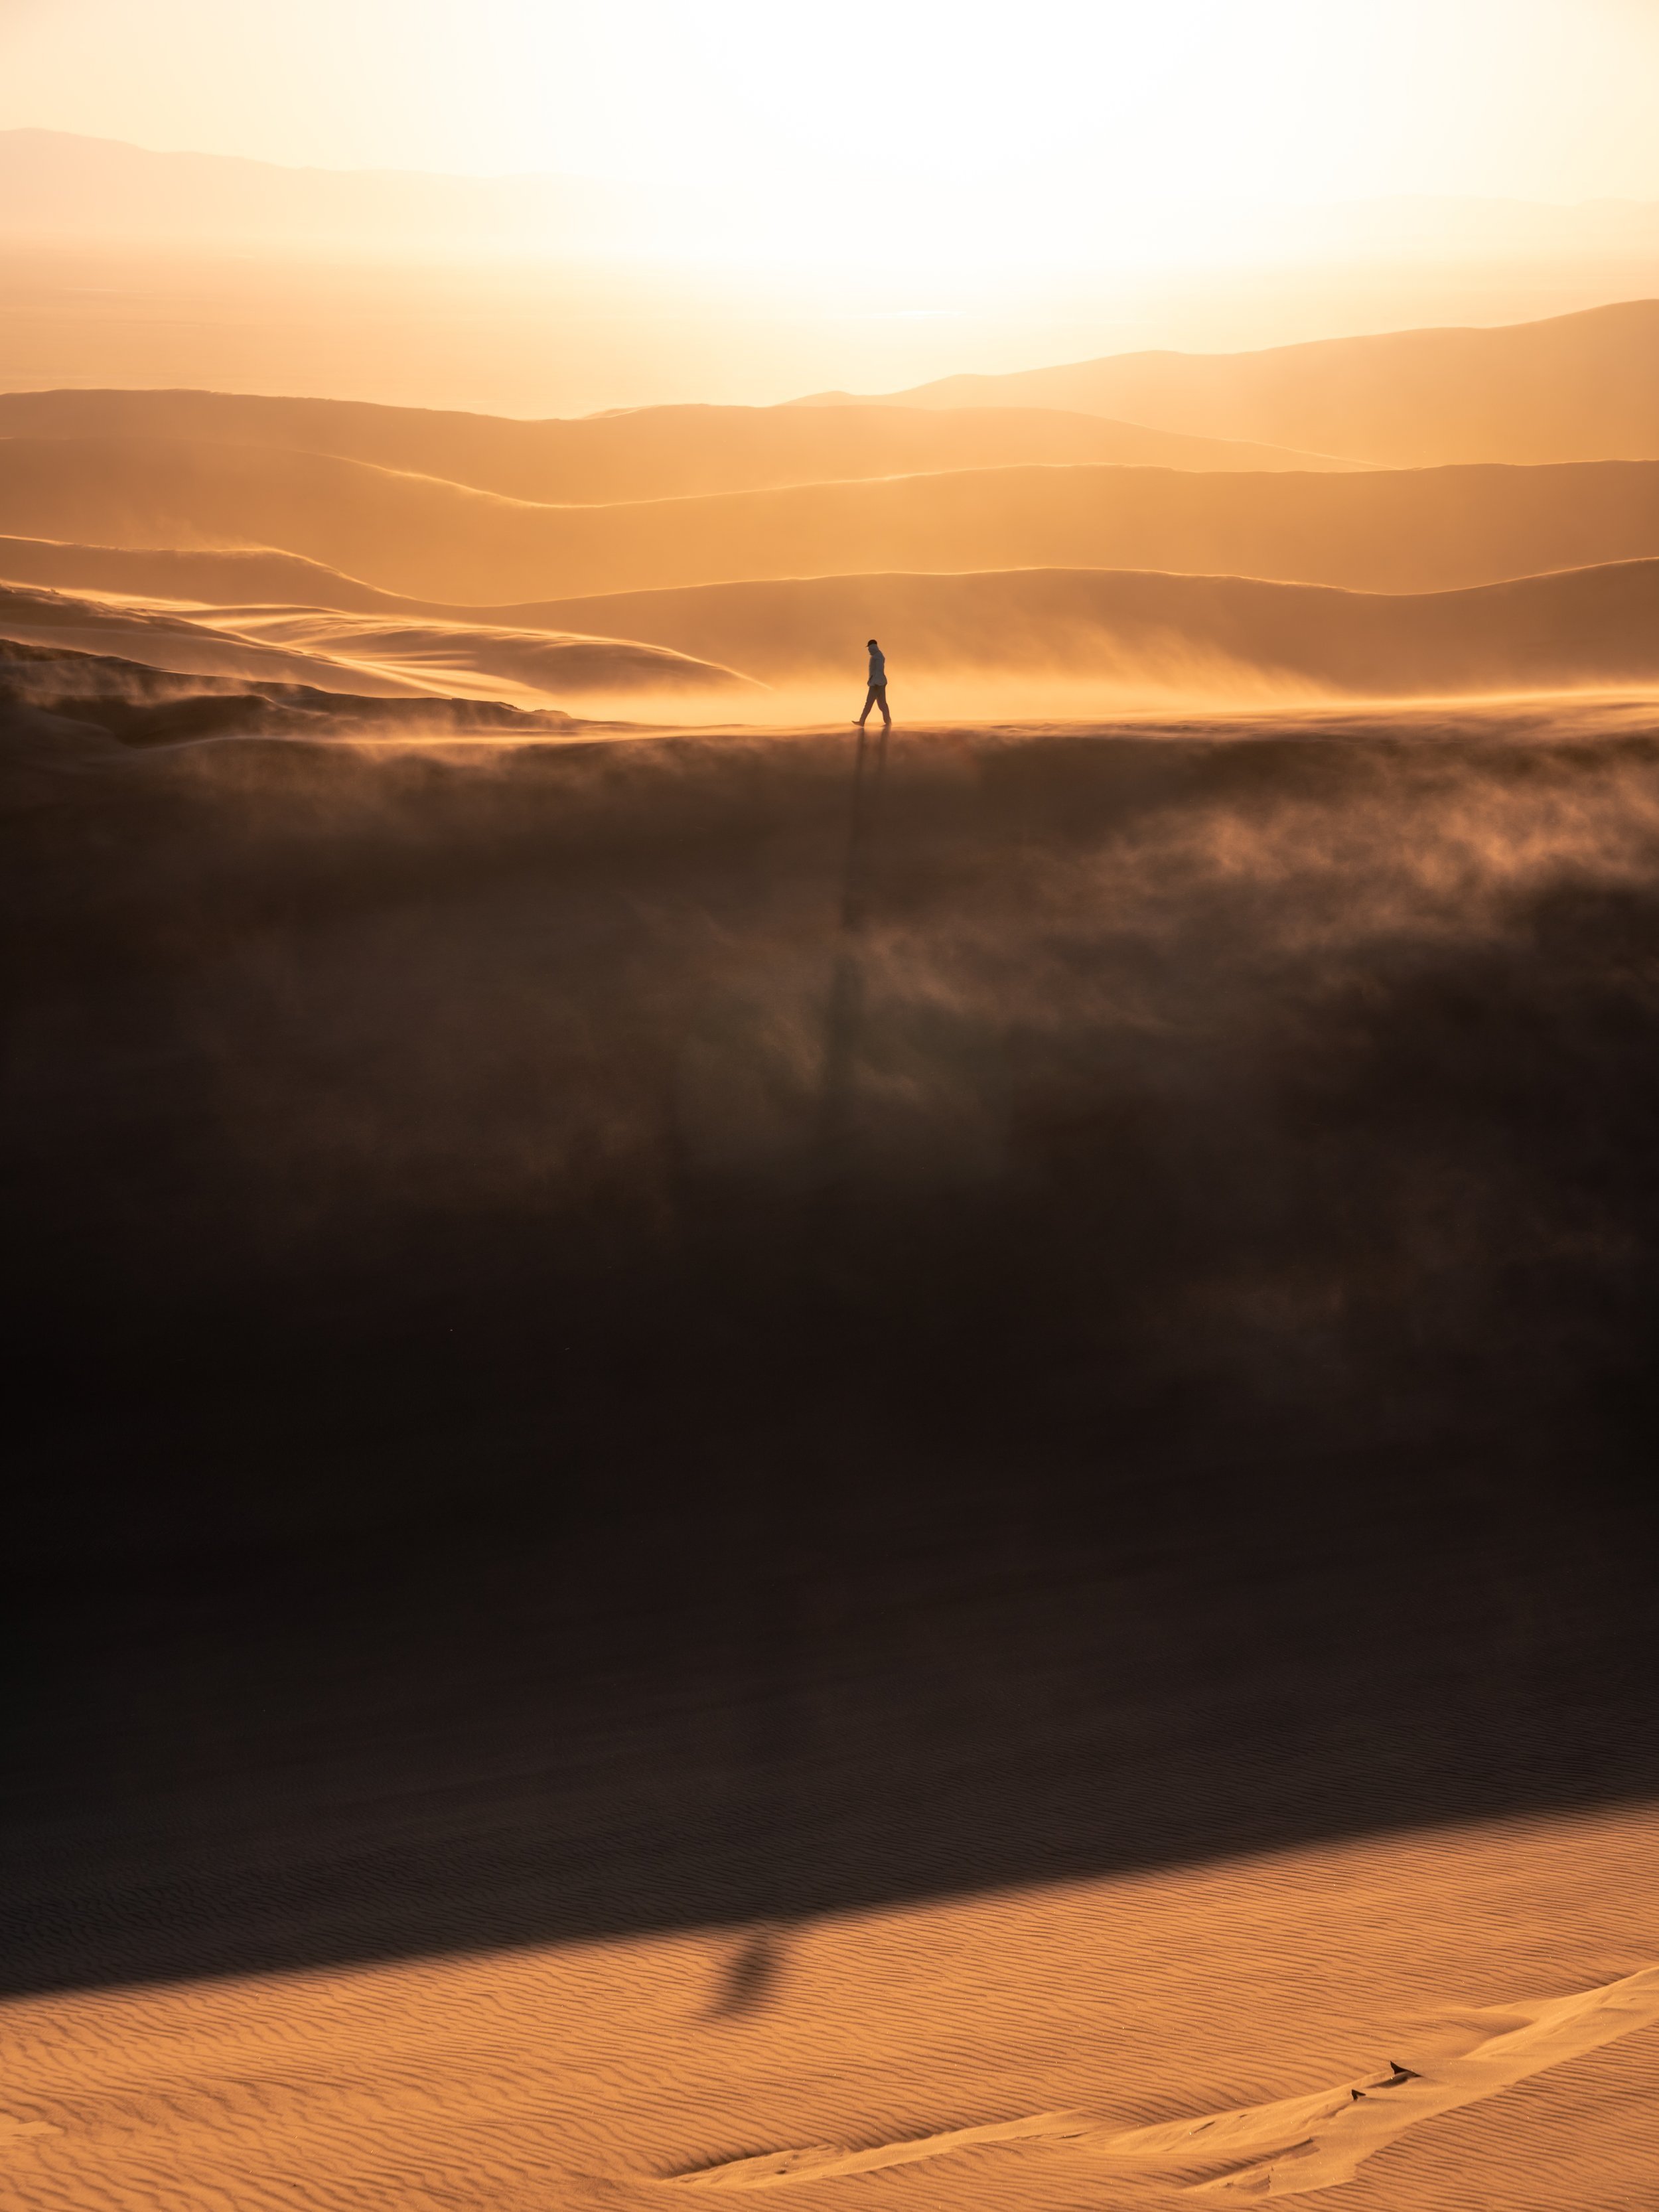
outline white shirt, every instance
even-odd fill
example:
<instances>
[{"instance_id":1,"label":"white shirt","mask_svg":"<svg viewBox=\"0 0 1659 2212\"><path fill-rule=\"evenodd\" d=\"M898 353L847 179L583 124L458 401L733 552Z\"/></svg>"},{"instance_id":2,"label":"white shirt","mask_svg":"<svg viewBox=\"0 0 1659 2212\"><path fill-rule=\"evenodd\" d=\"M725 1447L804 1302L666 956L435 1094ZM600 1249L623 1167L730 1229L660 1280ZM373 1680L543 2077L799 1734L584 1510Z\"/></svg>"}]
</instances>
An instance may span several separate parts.
<instances>
[{"instance_id":1,"label":"white shirt","mask_svg":"<svg viewBox=\"0 0 1659 2212\"><path fill-rule=\"evenodd\" d=\"M885 670L884 655L878 649L872 649L869 655L869 683L872 685L880 685L885 683Z\"/></svg>"}]
</instances>

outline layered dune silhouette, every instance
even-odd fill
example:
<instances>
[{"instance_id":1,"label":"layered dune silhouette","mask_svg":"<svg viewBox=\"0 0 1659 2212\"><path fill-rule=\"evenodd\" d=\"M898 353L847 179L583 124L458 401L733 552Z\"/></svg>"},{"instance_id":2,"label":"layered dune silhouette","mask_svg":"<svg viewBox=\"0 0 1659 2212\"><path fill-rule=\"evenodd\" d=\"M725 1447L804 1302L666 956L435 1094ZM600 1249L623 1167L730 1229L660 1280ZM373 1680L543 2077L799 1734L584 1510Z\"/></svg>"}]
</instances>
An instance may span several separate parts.
<instances>
[{"instance_id":1,"label":"layered dune silhouette","mask_svg":"<svg viewBox=\"0 0 1659 2212\"><path fill-rule=\"evenodd\" d=\"M907 666L921 672L1119 679L1203 694L1239 684L1258 697L1279 679L1311 690L1380 696L1550 688L1645 686L1659 677L1659 561L1638 561L1437 594L1364 593L1225 577L1041 568L963 575L875 574L727 586L560 602L521 611L524 617L647 639L743 668L775 684L845 672L846 639L863 620L903 643Z\"/></svg>"},{"instance_id":2,"label":"layered dune silhouette","mask_svg":"<svg viewBox=\"0 0 1659 2212\"><path fill-rule=\"evenodd\" d=\"M1459 461L1550 462L1609 458L1659 458L1659 301L1638 300L1531 323L1491 329L1433 329L1322 341L1243 354L1143 353L1001 375L954 376L869 404L829 393L812 402L945 408L1047 407L1095 412L1209 437L1260 440L1395 467Z\"/></svg>"},{"instance_id":3,"label":"layered dune silhouette","mask_svg":"<svg viewBox=\"0 0 1659 2212\"><path fill-rule=\"evenodd\" d=\"M0 131L0 232L36 241L125 240L135 245L339 252L342 246L430 253L448 249L614 246L637 227L641 197L626 187L556 174L532 179L473 179L392 171L333 171L218 155L164 151L66 131L27 129Z\"/></svg>"},{"instance_id":4,"label":"layered dune silhouette","mask_svg":"<svg viewBox=\"0 0 1659 2212\"><path fill-rule=\"evenodd\" d=\"M156 668L351 686L371 693L489 696L521 704L639 698L643 711L690 708L750 719L768 710L757 684L779 690L772 711L828 709L848 688L848 638L863 625L902 639L909 693L1014 678L1029 712L1090 684L1110 698L1399 697L1649 686L1659 678L1659 561L1625 562L1441 594L1370 594L1221 578L1094 570L1021 570L962 575L873 574L620 594L477 611L381 597L379 612L352 612L353 580L307 568L318 603L159 605L0 586L0 635L138 657ZM171 564L90 548L132 587L154 574L178 582ZM0 574L27 560L0 540Z\"/></svg>"},{"instance_id":5,"label":"layered dune silhouette","mask_svg":"<svg viewBox=\"0 0 1659 2212\"><path fill-rule=\"evenodd\" d=\"M201 441L21 437L0 441L0 527L8 534L137 546L275 548L330 565L387 591L478 603L896 566L919 569L1071 565L1155 568L1398 591L1440 589L1659 553L1659 460L1270 476L1083 465L981 468L672 500L556 506L511 499L432 477L309 453Z\"/></svg>"},{"instance_id":6,"label":"layered dune silhouette","mask_svg":"<svg viewBox=\"0 0 1659 2212\"><path fill-rule=\"evenodd\" d=\"M191 550L88 544L54 539L0 537L0 574L16 583L76 588L153 600L243 605L258 602L365 611L407 611L420 605L298 556L263 550Z\"/></svg>"},{"instance_id":7,"label":"layered dune silhouette","mask_svg":"<svg viewBox=\"0 0 1659 2212\"><path fill-rule=\"evenodd\" d=\"M209 392L58 391L0 394L0 437L138 437L246 444L329 455L450 481L522 500L583 504L653 499L1020 463L1102 463L1207 470L1339 470L1363 465L1244 443L1200 438L1048 409L959 409L935 417L910 408L871 406L853 417L843 409L665 406L542 422L324 400L279 399Z\"/></svg>"}]
</instances>

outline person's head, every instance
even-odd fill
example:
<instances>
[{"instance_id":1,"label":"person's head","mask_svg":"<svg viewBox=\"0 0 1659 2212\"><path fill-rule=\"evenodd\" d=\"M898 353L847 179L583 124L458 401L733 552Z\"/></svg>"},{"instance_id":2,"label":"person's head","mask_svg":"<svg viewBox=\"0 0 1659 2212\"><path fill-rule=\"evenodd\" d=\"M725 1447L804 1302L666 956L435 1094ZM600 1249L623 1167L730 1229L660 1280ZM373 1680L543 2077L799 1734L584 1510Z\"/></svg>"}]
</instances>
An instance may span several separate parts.
<instances>
[{"instance_id":1,"label":"person's head","mask_svg":"<svg viewBox=\"0 0 1659 2212\"><path fill-rule=\"evenodd\" d=\"M867 649L873 652L878 649L877 639L872 638L867 641Z\"/></svg>"}]
</instances>

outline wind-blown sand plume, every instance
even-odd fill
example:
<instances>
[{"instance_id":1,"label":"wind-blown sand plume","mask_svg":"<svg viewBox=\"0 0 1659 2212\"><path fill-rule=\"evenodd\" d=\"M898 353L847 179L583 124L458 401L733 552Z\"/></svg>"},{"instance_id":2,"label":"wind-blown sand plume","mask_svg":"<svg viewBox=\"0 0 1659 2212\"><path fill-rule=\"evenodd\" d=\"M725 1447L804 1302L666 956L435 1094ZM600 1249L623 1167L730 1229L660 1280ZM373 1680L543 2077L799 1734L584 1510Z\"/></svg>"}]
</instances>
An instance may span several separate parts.
<instances>
[{"instance_id":1,"label":"wind-blown sand plume","mask_svg":"<svg viewBox=\"0 0 1659 2212\"><path fill-rule=\"evenodd\" d=\"M374 738L413 743L486 736L496 744L562 741L580 726L561 711L539 706L527 709L498 701L363 684L356 692L267 678L242 681L221 674L185 673L64 646L19 642L0 635L0 726L13 739L21 732L27 769L52 768L54 736L73 740L94 731L128 746L190 744L224 738L274 738L318 742ZM78 741L63 745L64 761L71 766L86 757ZM108 747L99 745L94 754L108 763Z\"/></svg>"},{"instance_id":2,"label":"wind-blown sand plume","mask_svg":"<svg viewBox=\"0 0 1659 2212\"><path fill-rule=\"evenodd\" d=\"M278 603L354 611L411 611L425 605L381 591L327 566L289 553L243 550L198 550L82 544L56 539L0 536L0 576L9 582L130 596L143 599L238 605Z\"/></svg>"},{"instance_id":3,"label":"wind-blown sand plume","mask_svg":"<svg viewBox=\"0 0 1659 2212\"><path fill-rule=\"evenodd\" d=\"M145 653L163 665L279 673L256 653L301 647L396 684L458 683L489 693L683 694L692 705L719 689L742 691L746 674L792 690L776 712L838 712L848 672L848 639L872 629L902 638L908 713L934 711L953 689L970 706L988 704L988 679L1013 679L1010 708L1027 714L1141 696L1237 703L1321 696L1403 697L1551 689L1644 687L1659 676L1659 562L1632 561L1440 594L1370 594L1242 579L1097 570L1024 570L944 575L877 574L702 586L472 609L381 593L316 563L254 553L184 554L0 539L0 573L182 601L167 610L82 599L52 613L53 623L83 622L85 647ZM38 599L0 597L0 621L18 636L40 634ZM264 605L237 589L264 585Z\"/></svg>"},{"instance_id":4,"label":"wind-blown sand plume","mask_svg":"<svg viewBox=\"0 0 1659 2212\"><path fill-rule=\"evenodd\" d=\"M1024 682L1028 708L1078 683L1205 697L1333 695L1388 697L1552 688L1646 686L1659 678L1659 562L1631 562L1435 595L1368 594L1237 578L1048 569L951 575L875 574L705 586L555 602L520 611L521 617L650 639L744 667L780 685L845 676L847 638L869 628L902 641L907 676L977 682L1012 674Z\"/></svg>"},{"instance_id":5,"label":"wind-blown sand plume","mask_svg":"<svg viewBox=\"0 0 1659 2212\"><path fill-rule=\"evenodd\" d=\"M362 463L244 445L133 439L0 440L0 527L12 534L116 544L278 548L405 595L478 603L776 576L847 573L874 563L920 569L1072 565L1153 568L1395 591L1448 589L1559 568L1659 555L1659 462L1267 475L1079 466L997 468L601 507L540 505Z\"/></svg>"},{"instance_id":6,"label":"wind-blown sand plume","mask_svg":"<svg viewBox=\"0 0 1659 2212\"><path fill-rule=\"evenodd\" d=\"M343 672L364 671L453 696L459 693L539 703L567 696L669 695L706 706L710 694L720 694L730 712L758 711L765 687L732 669L659 647L607 636L431 618L396 622L377 617L276 606L204 610L204 623L266 647L310 649Z\"/></svg>"},{"instance_id":7,"label":"wind-blown sand plume","mask_svg":"<svg viewBox=\"0 0 1659 2212\"><path fill-rule=\"evenodd\" d=\"M252 445L354 459L544 503L605 503L1026 463L1087 463L1224 471L1346 470L1363 465L1243 442L1208 440L1046 409L956 410L936 415L906 407L847 409L665 406L542 422L326 400L261 398L214 392L73 391L0 393L0 436L145 437Z\"/></svg>"},{"instance_id":8,"label":"wind-blown sand plume","mask_svg":"<svg viewBox=\"0 0 1659 2212\"><path fill-rule=\"evenodd\" d=\"M1034 406L1087 410L1196 434L1261 441L1394 467L1480 461L1531 463L1659 457L1659 300L1638 300L1535 322L1492 329L1431 329L1326 340L1245 354L1140 353L998 376L955 376L867 404L938 407Z\"/></svg>"},{"instance_id":9,"label":"wind-blown sand plume","mask_svg":"<svg viewBox=\"0 0 1659 2212\"><path fill-rule=\"evenodd\" d=\"M176 611L0 586L0 638L56 645L82 654L122 653L169 672L307 684L384 696L477 697L540 708L563 697L652 697L696 702L720 694L728 706L761 696L763 688L734 672L665 648L605 637L430 619L404 623L289 606Z\"/></svg>"},{"instance_id":10,"label":"wind-blown sand plume","mask_svg":"<svg viewBox=\"0 0 1659 2212\"><path fill-rule=\"evenodd\" d=\"M139 606L0 585L0 638L27 645L47 646L79 657L114 656L173 674L327 684L343 674L341 665L323 655L290 651L222 632L172 609ZM394 674L364 671L358 689L374 696L408 696L430 689Z\"/></svg>"}]
</instances>

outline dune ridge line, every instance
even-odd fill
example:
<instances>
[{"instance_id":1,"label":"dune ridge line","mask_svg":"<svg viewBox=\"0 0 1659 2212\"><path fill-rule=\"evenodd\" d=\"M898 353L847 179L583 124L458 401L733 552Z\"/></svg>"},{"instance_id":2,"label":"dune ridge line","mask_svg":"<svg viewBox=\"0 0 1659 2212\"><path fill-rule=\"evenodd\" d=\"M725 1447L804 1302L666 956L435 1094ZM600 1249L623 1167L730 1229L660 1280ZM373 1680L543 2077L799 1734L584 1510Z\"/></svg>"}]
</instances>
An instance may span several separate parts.
<instances>
[{"instance_id":1,"label":"dune ridge line","mask_svg":"<svg viewBox=\"0 0 1659 2212\"><path fill-rule=\"evenodd\" d=\"M1224 2169L1188 2185L1193 2196L1285 2197L1328 2189L1353 2179L1360 2165L1415 2125L1483 2099L1659 2021L1659 1965L1574 1995L1504 2008L1503 2017L1528 2014L1523 2026L1498 2030L1461 2056L1417 2068L1391 2059L1387 2069L1306 2095L1122 2130L1086 2109L1030 2115L859 2148L811 2146L752 2155L665 2177L674 2185L707 2189L746 2189L840 2179L1006 2143L1071 2143L1124 2171L1150 2175L1217 2166Z\"/></svg>"}]
</instances>

